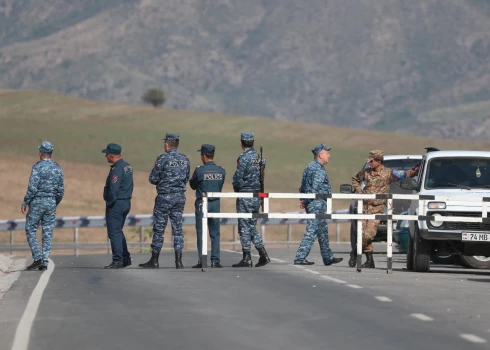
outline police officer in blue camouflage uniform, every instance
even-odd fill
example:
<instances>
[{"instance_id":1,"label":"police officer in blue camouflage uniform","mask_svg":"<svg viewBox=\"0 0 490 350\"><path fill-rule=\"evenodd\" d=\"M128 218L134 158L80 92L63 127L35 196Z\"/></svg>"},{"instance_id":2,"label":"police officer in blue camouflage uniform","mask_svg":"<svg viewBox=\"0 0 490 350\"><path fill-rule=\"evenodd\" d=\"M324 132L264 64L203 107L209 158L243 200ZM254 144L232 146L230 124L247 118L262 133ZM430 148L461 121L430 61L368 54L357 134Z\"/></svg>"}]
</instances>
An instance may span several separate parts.
<instances>
[{"instance_id":1,"label":"police officer in blue camouflage uniform","mask_svg":"<svg viewBox=\"0 0 490 350\"><path fill-rule=\"evenodd\" d=\"M127 216L131 208L131 201L133 189L133 167L123 159L121 153L123 148L117 144L111 143L101 152L105 154L107 160L111 165L104 189L103 198L106 203L106 209L105 213L108 236L111 243L112 255L112 263L104 267L107 269L117 269L126 267L131 265L131 258L128 250L123 228Z\"/></svg>"},{"instance_id":2,"label":"police officer in blue camouflage uniform","mask_svg":"<svg viewBox=\"0 0 490 350\"><path fill-rule=\"evenodd\" d=\"M153 224L152 255L149 261L143 264L138 265L143 268L159 268L159 256L164 240L163 236L167 223L168 218L170 217L172 228L172 234L174 238L175 264L177 269L184 268L182 261L182 252L184 245L184 240L182 228L183 220L183 213L186 200L186 187L190 174L190 162L187 156L178 152L179 140L179 134L167 133L165 139L165 154L160 155L157 159L149 177L149 183L156 185L157 195L155 202L153 216L154 226Z\"/></svg>"},{"instance_id":3,"label":"police officer in blue camouflage uniform","mask_svg":"<svg viewBox=\"0 0 490 350\"><path fill-rule=\"evenodd\" d=\"M326 266L341 262L343 258L334 258L333 254L329 246L328 231L328 225L326 219L308 219L304 236L301 242L294 260L294 265L311 265L315 263L306 259L316 238L318 237L323 262ZM323 144L318 144L312 151L315 159L305 167L300 188L299 193L331 194L331 186L324 165L329 162L331 148L327 147ZM307 214L325 214L327 207L326 199L312 199L300 199L300 208L305 209Z\"/></svg>"},{"instance_id":4,"label":"police officer in blue camouflage uniform","mask_svg":"<svg viewBox=\"0 0 490 350\"><path fill-rule=\"evenodd\" d=\"M48 266L49 258L52 246L52 238L56 215L56 210L64 195L64 177L62 169L57 163L52 160L52 154L55 147L49 142L44 140L38 148L40 160L32 168L28 185L28 189L21 207L22 214L27 215L25 227L28 244L29 244L34 262L25 269L30 270L46 270ZM42 253L36 235L37 228L40 220L42 224Z\"/></svg>"},{"instance_id":5,"label":"police officer in blue camouflage uniform","mask_svg":"<svg viewBox=\"0 0 490 350\"><path fill-rule=\"evenodd\" d=\"M196 268L202 268L202 200L203 192L221 192L224 184L226 173L225 169L219 166L214 162L215 146L208 144L203 144L197 152L201 152L201 158L203 165L197 167L189 181L191 188L196 190L195 211L197 242L198 255L199 259L197 264L191 267ZM220 261L220 218L208 218L208 225L211 242L211 268L222 268ZM208 198L208 213L220 213L220 198Z\"/></svg>"},{"instance_id":6,"label":"police officer in blue camouflage uniform","mask_svg":"<svg viewBox=\"0 0 490 350\"><path fill-rule=\"evenodd\" d=\"M254 143L254 134L251 132L243 132L241 135L241 145L243 152L239 157L237 161L237 169L233 177L233 187L235 192L249 192L258 193L260 190L260 156L253 147ZM252 267L253 265L251 258L251 242L252 240L259 253L259 260L254 267L260 267L268 264L270 260L266 251L261 237L256 228L257 219L250 219L238 218L238 228L242 247L243 257L241 261L231 266L236 267ZM259 213L261 198L237 198L236 203L236 207L237 213Z\"/></svg>"}]
</instances>

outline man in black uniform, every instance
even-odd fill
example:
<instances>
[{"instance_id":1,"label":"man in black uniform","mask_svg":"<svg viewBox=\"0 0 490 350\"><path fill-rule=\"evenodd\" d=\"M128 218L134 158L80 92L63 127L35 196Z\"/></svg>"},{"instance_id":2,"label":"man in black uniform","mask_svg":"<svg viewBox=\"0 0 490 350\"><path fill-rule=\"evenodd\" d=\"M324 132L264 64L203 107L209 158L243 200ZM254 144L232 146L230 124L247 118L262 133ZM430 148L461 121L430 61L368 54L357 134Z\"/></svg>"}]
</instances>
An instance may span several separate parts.
<instances>
[{"instance_id":1,"label":"man in black uniform","mask_svg":"<svg viewBox=\"0 0 490 350\"><path fill-rule=\"evenodd\" d=\"M215 164L214 160L215 146L208 144L203 144L197 152L201 152L201 159L204 165L196 168L189 182L192 189L196 190L195 211L198 254L199 258L198 264L193 266L193 268L202 268L202 200L203 192L221 192L224 184L226 173L225 169ZM220 261L220 218L208 218L208 224L211 241L211 268L222 268ZM220 213L220 198L208 198L208 213Z\"/></svg>"},{"instance_id":2,"label":"man in black uniform","mask_svg":"<svg viewBox=\"0 0 490 350\"><path fill-rule=\"evenodd\" d=\"M126 240L122 230L127 216L131 207L131 200L133 189L133 169L130 164L123 160L121 155L122 147L117 144L111 143L101 152L106 154L107 162L111 163L110 171L106 181L103 197L106 202L106 212L105 212L108 235L111 243L112 255L112 263L104 268L113 269L123 268L131 265L131 259L130 254L127 248Z\"/></svg>"}]
</instances>

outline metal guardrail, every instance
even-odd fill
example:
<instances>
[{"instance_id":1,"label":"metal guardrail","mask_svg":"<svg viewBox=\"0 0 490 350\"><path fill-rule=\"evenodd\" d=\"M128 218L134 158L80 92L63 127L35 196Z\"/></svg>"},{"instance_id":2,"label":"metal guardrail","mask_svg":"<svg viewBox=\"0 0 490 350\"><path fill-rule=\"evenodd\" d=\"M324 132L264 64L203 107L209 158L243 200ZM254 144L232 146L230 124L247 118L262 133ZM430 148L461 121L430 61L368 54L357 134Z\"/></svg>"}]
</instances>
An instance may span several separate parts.
<instances>
[{"instance_id":1,"label":"metal guardrail","mask_svg":"<svg viewBox=\"0 0 490 350\"><path fill-rule=\"evenodd\" d=\"M60 217L55 219L55 228L73 228L73 243L53 243L53 249L74 249L77 256L80 249L106 249L110 250L110 242L79 243L79 228L95 228L106 227L106 223L105 216L77 216L75 217ZM305 224L307 219L290 219L284 218L278 219L266 218L262 218L257 220L257 228L260 224L260 232L265 243L288 244L300 244L291 240L292 232L292 225ZM128 246L135 248L139 247L142 253L144 247L148 247L150 243L144 241L144 227L153 227L153 215L135 215L128 215L125 223L125 227L139 227L139 242L127 242ZM10 242L6 244L0 244L0 250L29 250L28 244L15 244L14 231L25 231L25 219L18 220L0 220L0 231L9 231L10 235ZM285 241L266 241L266 225L281 225L287 227L287 235ZM220 225L233 225L233 242L221 242L222 246L230 244L235 245L240 244L238 237L238 218L221 218ZM190 225L195 226L195 214L183 214L183 225ZM347 218L340 220L328 220L328 222L336 224L336 236L337 242L340 242L340 228L339 223L348 222ZM334 211L339 214L348 213L348 209ZM173 246L173 242L169 239L167 244L169 248ZM190 241L185 244L195 244L197 241ZM288 213L293 215L298 213Z\"/></svg>"}]
</instances>

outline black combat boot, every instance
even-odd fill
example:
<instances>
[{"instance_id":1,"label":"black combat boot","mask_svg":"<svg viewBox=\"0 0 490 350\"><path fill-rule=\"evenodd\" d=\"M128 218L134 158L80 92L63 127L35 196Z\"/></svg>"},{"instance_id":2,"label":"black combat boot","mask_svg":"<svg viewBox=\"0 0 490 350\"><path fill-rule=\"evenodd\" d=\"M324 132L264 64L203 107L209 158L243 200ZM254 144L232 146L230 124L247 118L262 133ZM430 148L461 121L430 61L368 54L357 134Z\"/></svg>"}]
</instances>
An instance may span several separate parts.
<instances>
[{"instance_id":1,"label":"black combat boot","mask_svg":"<svg viewBox=\"0 0 490 350\"><path fill-rule=\"evenodd\" d=\"M159 268L159 261L158 263L159 257L159 253L152 252L152 255L150 259L147 263L141 264L139 264L139 268L140 267L148 269Z\"/></svg>"},{"instance_id":2,"label":"black combat boot","mask_svg":"<svg viewBox=\"0 0 490 350\"><path fill-rule=\"evenodd\" d=\"M373 253L371 252L366 252L365 254L367 258L366 262L363 265L362 263L362 268L375 268L375 266L373 258Z\"/></svg>"},{"instance_id":3,"label":"black combat boot","mask_svg":"<svg viewBox=\"0 0 490 350\"><path fill-rule=\"evenodd\" d=\"M243 251L243 259L239 262L237 264L233 264L232 267L253 267L253 263L251 258L251 254L250 251Z\"/></svg>"},{"instance_id":4,"label":"black combat boot","mask_svg":"<svg viewBox=\"0 0 490 350\"><path fill-rule=\"evenodd\" d=\"M175 252L175 261L176 269L180 269L184 268L183 264L182 263L182 252Z\"/></svg>"},{"instance_id":5,"label":"black combat boot","mask_svg":"<svg viewBox=\"0 0 490 350\"><path fill-rule=\"evenodd\" d=\"M44 266L43 262L44 261L40 259L40 260L35 261L30 265L27 268L26 266L26 270L37 270L42 266Z\"/></svg>"},{"instance_id":6,"label":"black combat boot","mask_svg":"<svg viewBox=\"0 0 490 350\"><path fill-rule=\"evenodd\" d=\"M350 256L349 262L348 263L349 267L354 267L356 266L357 258L357 252L353 251L351 251Z\"/></svg>"},{"instance_id":7,"label":"black combat boot","mask_svg":"<svg viewBox=\"0 0 490 350\"><path fill-rule=\"evenodd\" d=\"M256 267L260 267L270 263L270 258L269 258L267 253L265 247L261 247L263 248L257 248L258 251L260 256L259 260L255 266Z\"/></svg>"}]
</instances>

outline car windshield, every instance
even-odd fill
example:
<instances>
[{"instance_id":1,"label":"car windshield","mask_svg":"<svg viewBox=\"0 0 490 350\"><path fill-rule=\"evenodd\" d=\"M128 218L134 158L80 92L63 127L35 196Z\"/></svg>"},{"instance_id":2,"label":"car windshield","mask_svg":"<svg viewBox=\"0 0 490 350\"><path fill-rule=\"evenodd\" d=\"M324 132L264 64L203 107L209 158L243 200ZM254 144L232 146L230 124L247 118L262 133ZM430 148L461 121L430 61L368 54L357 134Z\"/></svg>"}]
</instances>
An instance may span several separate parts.
<instances>
[{"instance_id":1,"label":"car windshield","mask_svg":"<svg viewBox=\"0 0 490 350\"><path fill-rule=\"evenodd\" d=\"M490 158L434 158L429 161L425 184L425 189L450 188L460 188L464 189L477 188L490 188Z\"/></svg>"},{"instance_id":2,"label":"car windshield","mask_svg":"<svg viewBox=\"0 0 490 350\"><path fill-rule=\"evenodd\" d=\"M384 160L383 163L384 166L395 170L407 170L411 169L415 166L421 162L421 159L393 159L389 160ZM365 169L369 167L369 163L366 163L364 167Z\"/></svg>"}]
</instances>

